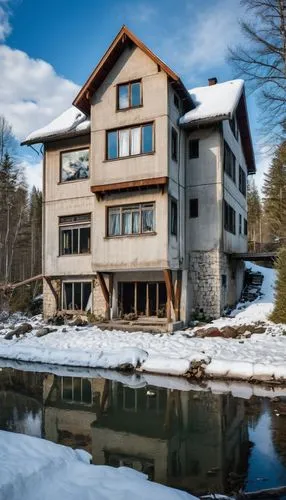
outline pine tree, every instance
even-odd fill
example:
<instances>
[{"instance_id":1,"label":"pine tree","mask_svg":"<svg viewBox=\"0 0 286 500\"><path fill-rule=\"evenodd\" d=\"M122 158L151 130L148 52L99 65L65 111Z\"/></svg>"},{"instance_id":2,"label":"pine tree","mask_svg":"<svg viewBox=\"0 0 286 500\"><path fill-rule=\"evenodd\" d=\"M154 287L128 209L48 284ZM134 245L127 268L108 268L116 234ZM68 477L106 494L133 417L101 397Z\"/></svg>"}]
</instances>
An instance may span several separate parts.
<instances>
[{"instance_id":1,"label":"pine tree","mask_svg":"<svg viewBox=\"0 0 286 500\"><path fill-rule=\"evenodd\" d=\"M275 288L275 303L273 312L269 318L276 323L286 323L286 245L280 248L275 266L277 273L277 278Z\"/></svg>"},{"instance_id":2,"label":"pine tree","mask_svg":"<svg viewBox=\"0 0 286 500\"><path fill-rule=\"evenodd\" d=\"M263 189L264 201L264 208L266 224L268 228L268 232L272 241L279 240L286 238L286 140L277 148L269 170L265 177Z\"/></svg>"},{"instance_id":3,"label":"pine tree","mask_svg":"<svg viewBox=\"0 0 286 500\"><path fill-rule=\"evenodd\" d=\"M248 181L247 192L248 218L248 236L249 242L251 249L256 250L257 243L261 243L262 214L262 205L258 190L255 184L254 180Z\"/></svg>"}]
</instances>

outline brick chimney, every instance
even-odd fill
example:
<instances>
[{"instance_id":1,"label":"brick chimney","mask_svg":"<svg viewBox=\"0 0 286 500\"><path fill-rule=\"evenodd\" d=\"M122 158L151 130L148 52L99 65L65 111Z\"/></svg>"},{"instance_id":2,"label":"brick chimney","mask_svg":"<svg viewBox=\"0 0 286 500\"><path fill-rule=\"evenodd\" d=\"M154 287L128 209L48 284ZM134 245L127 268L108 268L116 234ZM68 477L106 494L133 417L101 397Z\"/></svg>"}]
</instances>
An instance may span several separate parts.
<instances>
[{"instance_id":1,"label":"brick chimney","mask_svg":"<svg viewBox=\"0 0 286 500\"><path fill-rule=\"evenodd\" d=\"M216 77L211 77L213 78L209 78L208 81L208 85L211 86L217 84L218 81Z\"/></svg>"}]
</instances>

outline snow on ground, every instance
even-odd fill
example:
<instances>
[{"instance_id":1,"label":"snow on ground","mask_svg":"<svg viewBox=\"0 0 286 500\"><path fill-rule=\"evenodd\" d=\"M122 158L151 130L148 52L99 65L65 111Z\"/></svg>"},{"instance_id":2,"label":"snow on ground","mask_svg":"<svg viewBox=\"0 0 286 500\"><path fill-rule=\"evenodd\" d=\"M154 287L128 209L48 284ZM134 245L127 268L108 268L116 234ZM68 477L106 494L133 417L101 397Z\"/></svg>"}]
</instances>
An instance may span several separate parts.
<instances>
[{"instance_id":1,"label":"snow on ground","mask_svg":"<svg viewBox=\"0 0 286 500\"><path fill-rule=\"evenodd\" d=\"M70 500L115 500L169 500L192 500L196 499L190 494L149 481L145 475L127 467L114 468L110 466L90 465L90 455L82 450L76 450L41 439L20 434L0 431L0 496L1 500Z\"/></svg>"},{"instance_id":2,"label":"snow on ground","mask_svg":"<svg viewBox=\"0 0 286 500\"><path fill-rule=\"evenodd\" d=\"M210 338L197 338L191 330L177 332L173 334L155 334L139 332L127 333L120 331L103 331L94 326L80 328L67 326L58 327L56 331L38 339L35 334L35 329L20 339L5 340L4 336L8 329L7 327L0 331L0 358L19 360L29 362L44 363L77 367L112 369L128 364L140 371L153 373L173 375L184 375L191 369L193 361L203 363L206 375L215 378L222 378L269 381L276 379L286 380L286 326L267 323L267 331L262 334L254 334L249 338L238 339ZM262 289L263 296L252 303L243 311L239 310L234 318L224 318L213 322L212 326L221 326L237 324L249 324L259 320L264 322L273 305L273 292L274 272L270 269L259 268L265 277ZM36 317L34 325L41 324ZM257 271L259 266L252 266Z\"/></svg>"}]
</instances>

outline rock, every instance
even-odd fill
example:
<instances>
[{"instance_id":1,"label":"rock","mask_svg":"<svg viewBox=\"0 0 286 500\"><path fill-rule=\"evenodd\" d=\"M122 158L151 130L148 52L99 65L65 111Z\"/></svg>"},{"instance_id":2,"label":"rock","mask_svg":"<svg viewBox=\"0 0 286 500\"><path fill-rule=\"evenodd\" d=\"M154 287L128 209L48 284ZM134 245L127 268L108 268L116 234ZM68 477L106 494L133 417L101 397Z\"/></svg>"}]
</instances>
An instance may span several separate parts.
<instances>
[{"instance_id":1,"label":"rock","mask_svg":"<svg viewBox=\"0 0 286 500\"><path fill-rule=\"evenodd\" d=\"M36 337L41 337L53 332L54 332L58 330L54 328L44 327L37 330L36 335Z\"/></svg>"},{"instance_id":2,"label":"rock","mask_svg":"<svg viewBox=\"0 0 286 500\"><path fill-rule=\"evenodd\" d=\"M32 325L28 323L24 323L19 326L6 334L4 338L8 340L11 340L15 335L17 338L21 335L25 335L25 334L33 329Z\"/></svg>"},{"instance_id":3,"label":"rock","mask_svg":"<svg viewBox=\"0 0 286 500\"><path fill-rule=\"evenodd\" d=\"M61 326L61 325L65 324L65 319L63 315L59 313L56 313L55 315L49 318L48 318L47 322L48 324L52 324L57 326Z\"/></svg>"},{"instance_id":4,"label":"rock","mask_svg":"<svg viewBox=\"0 0 286 500\"><path fill-rule=\"evenodd\" d=\"M70 322L69 325L72 326L80 327L84 327L88 325L88 323L86 319L81 317L82 316L77 316L74 321Z\"/></svg>"},{"instance_id":5,"label":"rock","mask_svg":"<svg viewBox=\"0 0 286 500\"><path fill-rule=\"evenodd\" d=\"M229 326L224 326L226 327L222 327L220 331L222 332L224 338L236 338L239 334L238 335L238 330L236 328Z\"/></svg>"},{"instance_id":6,"label":"rock","mask_svg":"<svg viewBox=\"0 0 286 500\"><path fill-rule=\"evenodd\" d=\"M202 338L207 337L223 337L223 335L218 328L214 327L210 327L208 328L202 328L198 330L195 332L195 336Z\"/></svg>"},{"instance_id":7,"label":"rock","mask_svg":"<svg viewBox=\"0 0 286 500\"><path fill-rule=\"evenodd\" d=\"M134 369L133 365L129 363L124 363L120 365L119 364L118 369L121 371L133 371Z\"/></svg>"},{"instance_id":8,"label":"rock","mask_svg":"<svg viewBox=\"0 0 286 500\"><path fill-rule=\"evenodd\" d=\"M7 321L8 317L9 319L9 313L7 311L4 311L0 312L0 319L1 323L3 321Z\"/></svg>"}]
</instances>

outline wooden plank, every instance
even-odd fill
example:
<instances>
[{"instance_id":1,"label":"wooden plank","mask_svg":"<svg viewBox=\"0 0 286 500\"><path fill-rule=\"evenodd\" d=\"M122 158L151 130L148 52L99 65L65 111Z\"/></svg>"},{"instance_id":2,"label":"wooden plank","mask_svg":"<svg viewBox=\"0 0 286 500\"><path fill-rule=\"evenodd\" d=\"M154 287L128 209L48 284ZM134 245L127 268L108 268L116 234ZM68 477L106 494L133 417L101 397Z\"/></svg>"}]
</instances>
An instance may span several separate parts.
<instances>
[{"instance_id":1,"label":"wooden plank","mask_svg":"<svg viewBox=\"0 0 286 500\"><path fill-rule=\"evenodd\" d=\"M101 287L102 292L106 303L106 306L109 307L109 293L102 273L101 272L97 272L97 276L99 283Z\"/></svg>"},{"instance_id":2,"label":"wooden plank","mask_svg":"<svg viewBox=\"0 0 286 500\"><path fill-rule=\"evenodd\" d=\"M112 308L113 292L114 278L114 274L112 273L110 273L109 278L109 305L110 311Z\"/></svg>"},{"instance_id":3,"label":"wooden plank","mask_svg":"<svg viewBox=\"0 0 286 500\"><path fill-rule=\"evenodd\" d=\"M9 283L0 285L0 289L3 290L8 288L10 289L14 289L26 284L42 279L43 279L43 275L41 274L39 275L37 275L24 280L20 282L14 283Z\"/></svg>"},{"instance_id":4,"label":"wooden plank","mask_svg":"<svg viewBox=\"0 0 286 500\"><path fill-rule=\"evenodd\" d=\"M171 322L171 306L172 304L174 309L175 309L174 290L172 279L172 273L170 269L164 269L163 272L164 277L167 291L167 316L168 322Z\"/></svg>"},{"instance_id":5,"label":"wooden plank","mask_svg":"<svg viewBox=\"0 0 286 500\"><path fill-rule=\"evenodd\" d=\"M175 317L176 321L179 321L180 319L180 310L181 300L182 280L182 271L180 270L177 271L177 276L175 294L175 308L174 306L175 313Z\"/></svg>"},{"instance_id":6,"label":"wooden plank","mask_svg":"<svg viewBox=\"0 0 286 500\"><path fill-rule=\"evenodd\" d=\"M168 183L168 177L159 177L155 178L149 178L130 181L98 185L91 186L90 191L98 195L113 191L124 190L134 188L138 188L148 186L166 186Z\"/></svg>"}]
</instances>

